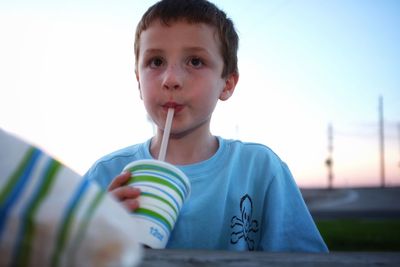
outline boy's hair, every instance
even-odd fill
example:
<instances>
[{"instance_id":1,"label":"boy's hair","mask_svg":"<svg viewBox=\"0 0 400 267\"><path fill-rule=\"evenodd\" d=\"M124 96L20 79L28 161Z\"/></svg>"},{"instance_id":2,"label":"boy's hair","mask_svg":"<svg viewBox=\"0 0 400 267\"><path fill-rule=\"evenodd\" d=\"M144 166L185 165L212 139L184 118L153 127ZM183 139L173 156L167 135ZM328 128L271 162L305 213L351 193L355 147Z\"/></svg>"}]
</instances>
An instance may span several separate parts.
<instances>
[{"instance_id":1,"label":"boy's hair","mask_svg":"<svg viewBox=\"0 0 400 267\"><path fill-rule=\"evenodd\" d=\"M224 78L233 73L238 73L237 58L238 45L239 39L234 27L232 20L225 15L227 14L213 4L205 0L161 0L152 6L143 14L142 18L138 24L136 30L134 47L135 51L136 69L138 64L140 47L139 46L141 33L147 29L151 23L157 20L167 26L176 21L185 21L189 23L204 23L209 25L215 27L219 38L221 42L221 46L220 48L224 63L224 67L221 76Z\"/></svg>"}]
</instances>

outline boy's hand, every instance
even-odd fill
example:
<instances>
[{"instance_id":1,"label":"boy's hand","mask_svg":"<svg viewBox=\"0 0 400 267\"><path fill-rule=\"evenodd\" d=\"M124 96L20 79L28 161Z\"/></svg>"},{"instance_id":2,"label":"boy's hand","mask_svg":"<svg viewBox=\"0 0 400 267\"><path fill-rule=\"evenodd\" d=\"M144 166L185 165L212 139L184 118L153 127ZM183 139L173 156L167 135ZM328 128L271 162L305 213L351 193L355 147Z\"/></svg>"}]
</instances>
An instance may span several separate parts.
<instances>
[{"instance_id":1,"label":"boy's hand","mask_svg":"<svg viewBox=\"0 0 400 267\"><path fill-rule=\"evenodd\" d=\"M140 194L140 190L127 185L126 184L129 180L131 177L131 173L127 172L124 173L119 175L115 177L111 183L108 188L108 191L130 211L134 211L135 210L139 207L139 203L137 199L138 198Z\"/></svg>"}]
</instances>

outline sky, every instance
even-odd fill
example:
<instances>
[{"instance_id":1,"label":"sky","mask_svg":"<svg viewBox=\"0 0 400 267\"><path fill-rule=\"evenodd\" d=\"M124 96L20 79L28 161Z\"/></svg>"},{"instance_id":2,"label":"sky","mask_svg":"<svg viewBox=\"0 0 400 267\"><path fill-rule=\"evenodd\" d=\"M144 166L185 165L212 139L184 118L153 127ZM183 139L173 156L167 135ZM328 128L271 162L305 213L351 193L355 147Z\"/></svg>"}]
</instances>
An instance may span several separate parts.
<instances>
[{"instance_id":1,"label":"sky","mask_svg":"<svg viewBox=\"0 0 400 267\"><path fill-rule=\"evenodd\" d=\"M215 4L222 9L233 19L240 38L239 57L240 79L232 99L218 104L212 119L212 133L224 137L265 144L273 150L287 163L300 187L327 187L328 125L333 127L333 183L334 187L381 186L378 99L383 96L384 132L385 186L400 186L400 36L400 0L291 0L246 1L214 0ZM154 1L123 0L119 1L89 0L52 1L47 0L0 0L0 127L40 147L82 175L100 157L117 149L145 141L153 135L153 129L139 96L134 73L134 58L133 47L135 27L141 16Z\"/></svg>"}]
</instances>

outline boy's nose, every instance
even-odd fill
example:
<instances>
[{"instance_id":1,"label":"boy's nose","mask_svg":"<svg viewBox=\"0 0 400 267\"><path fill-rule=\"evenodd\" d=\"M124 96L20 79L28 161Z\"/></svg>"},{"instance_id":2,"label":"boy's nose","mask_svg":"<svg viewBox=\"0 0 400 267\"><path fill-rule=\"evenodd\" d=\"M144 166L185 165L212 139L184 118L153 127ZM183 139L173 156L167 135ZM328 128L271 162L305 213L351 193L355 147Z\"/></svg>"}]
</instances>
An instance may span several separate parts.
<instances>
[{"instance_id":1,"label":"boy's nose","mask_svg":"<svg viewBox=\"0 0 400 267\"><path fill-rule=\"evenodd\" d=\"M166 69L163 82L163 88L169 90L174 90L182 88L182 71L179 66L175 65L171 65Z\"/></svg>"}]
</instances>

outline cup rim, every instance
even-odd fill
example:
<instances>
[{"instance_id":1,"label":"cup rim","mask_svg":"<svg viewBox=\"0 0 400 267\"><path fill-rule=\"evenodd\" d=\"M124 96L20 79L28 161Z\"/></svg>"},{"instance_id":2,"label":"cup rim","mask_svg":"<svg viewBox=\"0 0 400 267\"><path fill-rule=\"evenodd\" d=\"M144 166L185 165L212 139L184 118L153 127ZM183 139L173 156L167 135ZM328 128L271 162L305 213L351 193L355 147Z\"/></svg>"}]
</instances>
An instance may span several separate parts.
<instances>
[{"instance_id":1,"label":"cup rim","mask_svg":"<svg viewBox=\"0 0 400 267\"><path fill-rule=\"evenodd\" d=\"M189 179L185 173L173 164L155 159L139 159L141 160L136 160L129 163L123 168L123 172L124 171L134 166L142 164L151 164L155 162L165 168L169 169L174 172L178 173L178 175L182 177L182 178L185 182L187 186L188 193L187 194L187 199L191 194L191 184Z\"/></svg>"}]
</instances>

